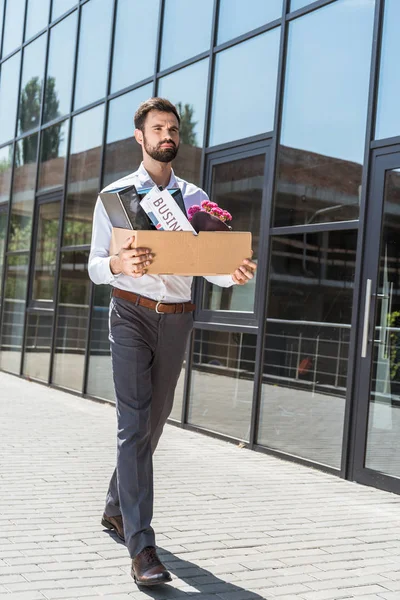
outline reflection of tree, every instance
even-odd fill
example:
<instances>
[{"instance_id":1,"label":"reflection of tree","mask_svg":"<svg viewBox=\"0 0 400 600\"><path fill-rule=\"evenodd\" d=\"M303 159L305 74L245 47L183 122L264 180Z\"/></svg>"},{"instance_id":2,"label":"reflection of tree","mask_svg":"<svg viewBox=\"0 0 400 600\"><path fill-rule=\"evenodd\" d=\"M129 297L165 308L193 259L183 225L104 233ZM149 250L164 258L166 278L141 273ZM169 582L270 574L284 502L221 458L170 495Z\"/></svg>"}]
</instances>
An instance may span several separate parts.
<instances>
[{"instance_id":1,"label":"reflection of tree","mask_svg":"<svg viewBox=\"0 0 400 600\"><path fill-rule=\"evenodd\" d=\"M195 131L195 126L197 125L197 121L193 121L194 109L192 105L188 104L183 105L179 102L175 105L178 111L181 119L180 130L180 136L182 143L187 144L193 146L197 146L197 137Z\"/></svg>"},{"instance_id":2,"label":"reflection of tree","mask_svg":"<svg viewBox=\"0 0 400 600\"><path fill-rule=\"evenodd\" d=\"M42 92L42 83L38 77L33 77L27 83L21 93L21 97L19 111L19 128L21 132L28 131L38 126L40 121L40 112ZM61 130L62 124L59 124L52 127L44 133L42 147L42 160L47 160L58 156L59 146L62 140ZM48 76L46 83L45 96L44 100L45 104L45 120L50 121L56 118L60 115L59 110L59 102L56 90L56 85L55 78ZM37 136L29 136L22 140L22 157L20 154L20 148L17 146L16 159L16 166L32 162L36 162L37 142Z\"/></svg>"}]
</instances>

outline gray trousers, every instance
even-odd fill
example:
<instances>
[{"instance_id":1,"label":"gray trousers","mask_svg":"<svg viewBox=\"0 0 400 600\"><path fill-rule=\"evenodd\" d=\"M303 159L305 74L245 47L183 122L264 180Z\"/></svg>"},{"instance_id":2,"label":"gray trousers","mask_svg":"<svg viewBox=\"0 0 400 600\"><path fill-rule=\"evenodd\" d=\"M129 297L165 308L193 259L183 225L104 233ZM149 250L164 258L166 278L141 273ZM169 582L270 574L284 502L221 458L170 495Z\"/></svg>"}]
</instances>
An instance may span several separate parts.
<instances>
[{"instance_id":1,"label":"gray trousers","mask_svg":"<svg viewBox=\"0 0 400 600\"><path fill-rule=\"evenodd\" d=\"M122 515L126 545L132 558L147 546L155 546L155 535L151 525L153 513L153 481L152 454L156 448L165 423L172 409L175 390L182 366L187 340L193 325L193 314L160 314L125 300L113 297L110 304L110 337L117 416L117 466L111 478L106 500L105 513L109 516Z\"/></svg>"}]
</instances>

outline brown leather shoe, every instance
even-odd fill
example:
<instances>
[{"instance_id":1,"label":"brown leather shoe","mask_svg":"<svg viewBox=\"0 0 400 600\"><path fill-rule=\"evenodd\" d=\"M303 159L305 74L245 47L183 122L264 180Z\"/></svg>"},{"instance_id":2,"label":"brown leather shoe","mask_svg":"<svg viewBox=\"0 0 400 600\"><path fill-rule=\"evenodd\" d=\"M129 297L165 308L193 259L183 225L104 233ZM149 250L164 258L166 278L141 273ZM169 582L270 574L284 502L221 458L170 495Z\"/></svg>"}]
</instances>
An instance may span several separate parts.
<instances>
[{"instance_id":1,"label":"brown leather shoe","mask_svg":"<svg viewBox=\"0 0 400 600\"><path fill-rule=\"evenodd\" d=\"M167 570L158 557L155 547L151 546L148 546L141 551L132 561L132 567L131 574L135 581L138 585L149 586L157 585L166 583L172 580L171 574Z\"/></svg>"},{"instance_id":2,"label":"brown leather shoe","mask_svg":"<svg viewBox=\"0 0 400 600\"><path fill-rule=\"evenodd\" d=\"M124 534L123 521L121 515L115 516L107 516L104 512L101 523L105 528L115 531L120 539L125 542Z\"/></svg>"}]
</instances>

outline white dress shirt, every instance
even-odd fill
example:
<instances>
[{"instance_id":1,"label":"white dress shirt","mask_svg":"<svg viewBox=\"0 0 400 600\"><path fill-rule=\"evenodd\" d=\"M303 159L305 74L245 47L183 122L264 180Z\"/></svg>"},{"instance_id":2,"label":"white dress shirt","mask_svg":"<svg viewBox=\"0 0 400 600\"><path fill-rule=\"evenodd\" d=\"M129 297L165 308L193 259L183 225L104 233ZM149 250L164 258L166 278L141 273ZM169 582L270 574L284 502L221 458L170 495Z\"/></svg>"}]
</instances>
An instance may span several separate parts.
<instances>
[{"instance_id":1,"label":"white dress shirt","mask_svg":"<svg viewBox=\"0 0 400 600\"><path fill-rule=\"evenodd\" d=\"M142 295L157 301L162 301L168 303L174 303L190 301L191 295L192 277L169 275L154 275L146 274L139 278L135 278L122 274L114 275L110 268L109 246L111 238L112 226L106 211L99 197L94 211L92 237L88 268L90 278L96 284L109 284L115 287ZM195 204L200 205L203 200L208 200L207 194L198 187L175 176L172 170L170 181L167 188L180 188L186 209ZM137 171L107 186L103 191L118 187L134 185L137 189L154 187L154 183L145 169L142 163ZM229 287L235 284L230 274L218 276L206 277L209 282L214 283L222 287Z\"/></svg>"}]
</instances>

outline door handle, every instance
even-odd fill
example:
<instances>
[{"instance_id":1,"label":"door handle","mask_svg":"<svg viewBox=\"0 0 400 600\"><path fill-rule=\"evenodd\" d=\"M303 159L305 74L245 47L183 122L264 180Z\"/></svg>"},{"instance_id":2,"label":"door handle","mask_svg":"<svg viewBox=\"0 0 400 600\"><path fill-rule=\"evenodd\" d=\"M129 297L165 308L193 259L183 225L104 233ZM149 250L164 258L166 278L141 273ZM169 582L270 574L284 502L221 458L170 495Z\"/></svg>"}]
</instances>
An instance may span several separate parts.
<instances>
[{"instance_id":1,"label":"door handle","mask_svg":"<svg viewBox=\"0 0 400 600\"><path fill-rule=\"evenodd\" d=\"M364 320L363 329L362 346L361 353L361 357L365 358L367 354L368 337L369 323L370 312L371 300L371 292L372 280L368 278L366 283L365 298Z\"/></svg>"}]
</instances>

